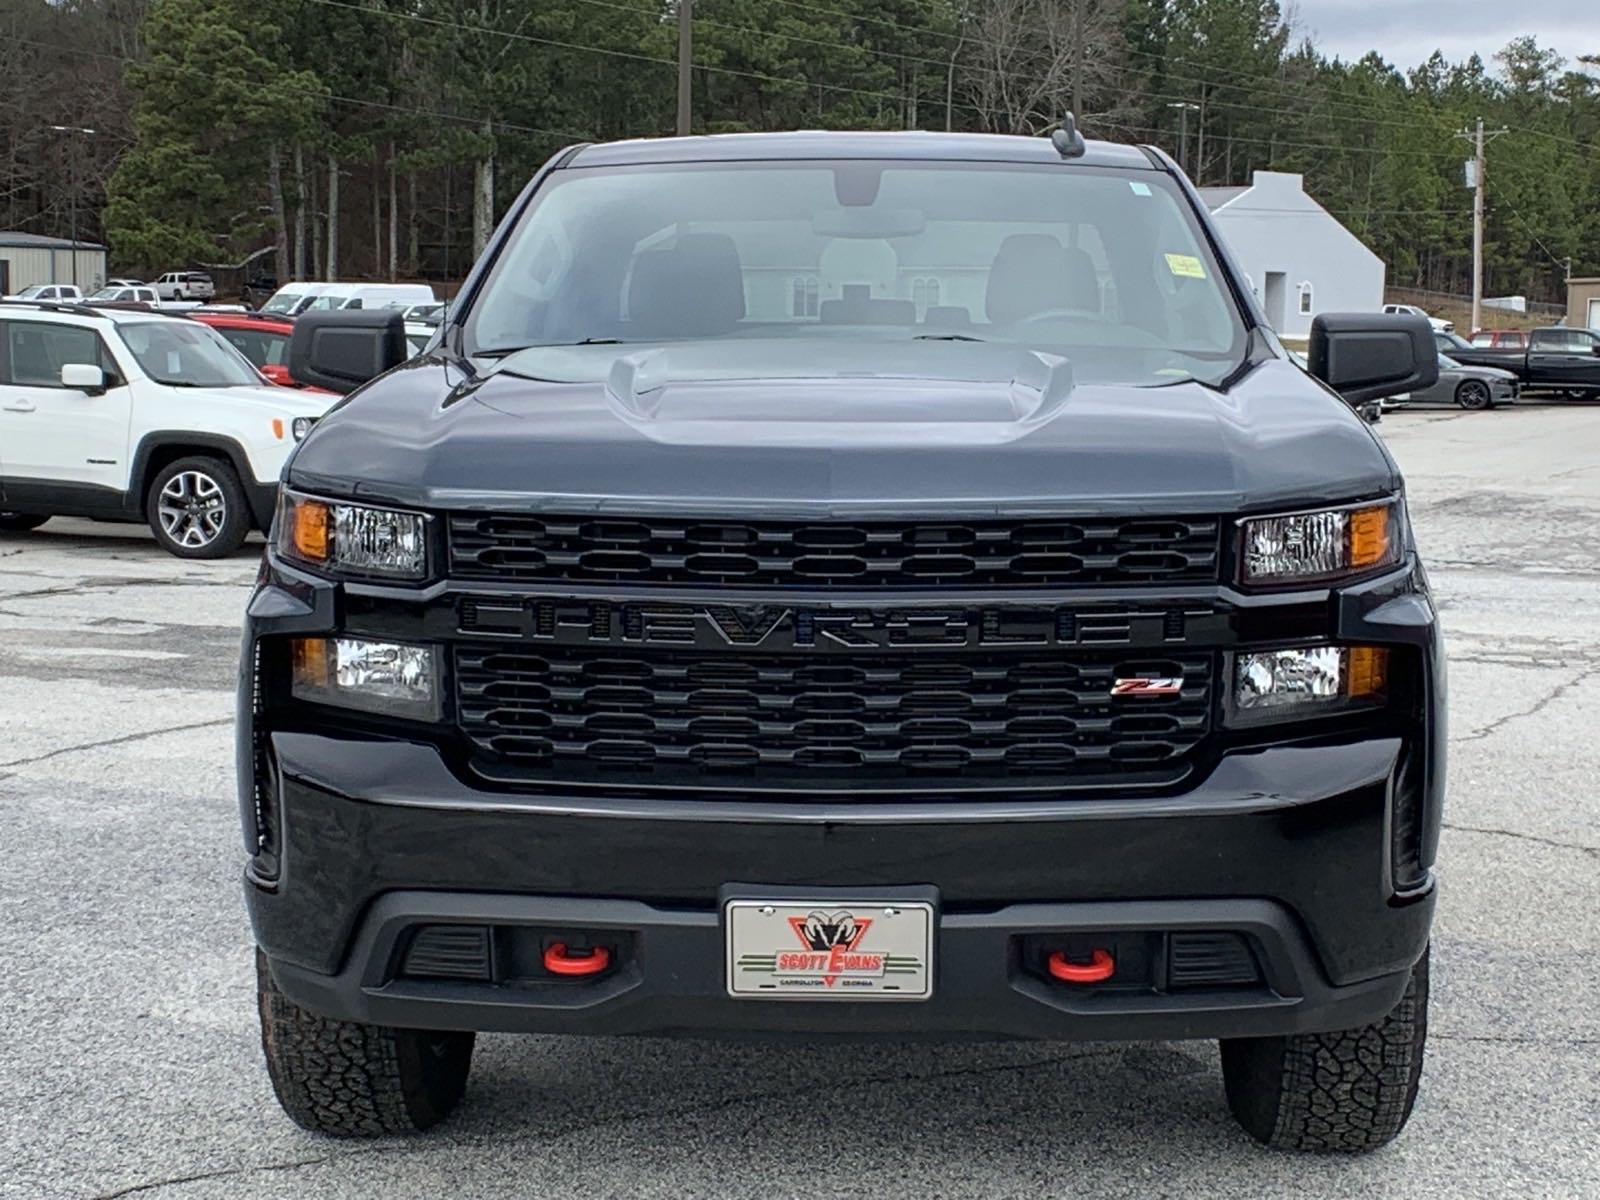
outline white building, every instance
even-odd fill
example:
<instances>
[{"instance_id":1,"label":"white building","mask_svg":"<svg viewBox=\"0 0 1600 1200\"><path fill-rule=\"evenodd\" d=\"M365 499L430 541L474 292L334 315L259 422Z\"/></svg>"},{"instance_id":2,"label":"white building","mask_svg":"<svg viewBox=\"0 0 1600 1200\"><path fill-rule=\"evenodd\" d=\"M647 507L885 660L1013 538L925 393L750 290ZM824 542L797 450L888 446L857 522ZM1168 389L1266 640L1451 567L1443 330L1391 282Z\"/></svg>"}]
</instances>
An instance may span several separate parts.
<instances>
[{"instance_id":1,"label":"white building","mask_svg":"<svg viewBox=\"0 0 1600 1200\"><path fill-rule=\"evenodd\" d=\"M1251 186L1201 188L1202 196L1274 328L1284 337L1307 338L1313 317L1320 312L1378 312L1383 304L1386 272L1383 261L1304 191L1302 175L1256 170Z\"/></svg>"},{"instance_id":2,"label":"white building","mask_svg":"<svg viewBox=\"0 0 1600 1200\"><path fill-rule=\"evenodd\" d=\"M103 286L106 276L106 252L103 246L80 240L74 245L70 240L18 232L0 231L0 295L13 294L33 284L77 284L87 295Z\"/></svg>"}]
</instances>

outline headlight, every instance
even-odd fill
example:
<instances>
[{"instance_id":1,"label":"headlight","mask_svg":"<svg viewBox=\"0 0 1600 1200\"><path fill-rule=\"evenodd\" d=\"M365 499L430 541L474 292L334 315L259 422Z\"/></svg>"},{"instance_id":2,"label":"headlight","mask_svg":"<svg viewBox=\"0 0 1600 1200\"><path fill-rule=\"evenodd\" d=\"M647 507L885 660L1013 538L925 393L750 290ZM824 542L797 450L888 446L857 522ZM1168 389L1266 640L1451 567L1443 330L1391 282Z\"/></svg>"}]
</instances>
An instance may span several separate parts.
<instances>
[{"instance_id":1,"label":"headlight","mask_svg":"<svg viewBox=\"0 0 1600 1200\"><path fill-rule=\"evenodd\" d=\"M304 440L314 423L315 418L307 417L296 417L291 425L293 437L296 442Z\"/></svg>"},{"instance_id":2,"label":"headlight","mask_svg":"<svg viewBox=\"0 0 1600 1200\"><path fill-rule=\"evenodd\" d=\"M1234 724L1297 719L1383 703L1388 689L1388 651L1382 647L1360 646L1356 647L1322 647L1239 653L1235 655L1229 720Z\"/></svg>"},{"instance_id":3,"label":"headlight","mask_svg":"<svg viewBox=\"0 0 1600 1200\"><path fill-rule=\"evenodd\" d=\"M1402 547L1400 504L1395 500L1372 505L1248 519L1241 522L1240 555L1240 582L1245 585L1322 581L1398 563Z\"/></svg>"},{"instance_id":4,"label":"headlight","mask_svg":"<svg viewBox=\"0 0 1600 1200\"><path fill-rule=\"evenodd\" d=\"M277 550L286 558L342 574L379 576L397 579L422 579L427 573L427 522L423 514L320 500L281 489L276 526Z\"/></svg>"},{"instance_id":5,"label":"headlight","mask_svg":"<svg viewBox=\"0 0 1600 1200\"><path fill-rule=\"evenodd\" d=\"M381 642L355 638L298 638L291 641L292 695L297 699L412 719L437 720L440 714L440 686L437 649L432 646Z\"/></svg>"}]
</instances>

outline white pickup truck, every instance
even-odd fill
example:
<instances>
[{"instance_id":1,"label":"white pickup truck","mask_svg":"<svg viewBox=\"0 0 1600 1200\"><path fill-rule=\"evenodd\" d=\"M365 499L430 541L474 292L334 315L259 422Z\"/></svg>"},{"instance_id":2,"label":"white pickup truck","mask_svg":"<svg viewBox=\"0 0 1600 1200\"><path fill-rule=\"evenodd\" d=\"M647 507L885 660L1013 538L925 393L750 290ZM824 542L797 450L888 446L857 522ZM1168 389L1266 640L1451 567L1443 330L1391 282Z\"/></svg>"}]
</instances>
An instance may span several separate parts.
<instances>
[{"instance_id":1,"label":"white pickup truck","mask_svg":"<svg viewBox=\"0 0 1600 1200\"><path fill-rule=\"evenodd\" d=\"M279 475L294 445L338 396L272 386L215 330L196 322L137 309L108 308L92 312L59 303L20 303L0 305L0 534L27 532L57 515L148 523L161 547L182 558L218 558L236 551L252 529L267 529L275 506Z\"/></svg>"}]
</instances>

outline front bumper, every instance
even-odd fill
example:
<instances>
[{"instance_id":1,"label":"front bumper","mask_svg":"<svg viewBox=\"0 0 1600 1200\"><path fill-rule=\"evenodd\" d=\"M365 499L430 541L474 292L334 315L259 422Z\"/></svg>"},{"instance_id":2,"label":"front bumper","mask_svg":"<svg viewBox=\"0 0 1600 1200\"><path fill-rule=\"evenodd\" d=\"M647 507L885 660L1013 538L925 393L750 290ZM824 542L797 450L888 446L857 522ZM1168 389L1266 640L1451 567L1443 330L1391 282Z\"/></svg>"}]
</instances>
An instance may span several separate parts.
<instances>
[{"instance_id":1,"label":"front bumper","mask_svg":"<svg viewBox=\"0 0 1600 1200\"><path fill-rule=\"evenodd\" d=\"M258 721L252 702L253 661L260 639L359 626L392 600L306 579L269 560L247 621L239 729L241 800L251 863L245 890L255 935L281 988L303 1006L332 1017L401 1026L535 1032L1091 1039L1269 1036L1363 1025L1391 1009L1427 944L1434 903L1433 862L1444 791L1444 669L1437 624L1419 563L1321 597L1226 597L1240 644L1291 604L1298 638L1314 625L1334 640L1399 645L1416 660L1415 712L1380 721L1302 728L1291 738L1231 746L1177 790L1165 793L833 801L648 795L589 790L535 793L493 787L408 731ZM725 991L723 901L773 890L801 902L862 893L930 900L936 911L932 999L916 1002L778 1002L731 998ZM1252 980L1196 989L1169 987L1168 946L1186 930L1239 936L1259 970ZM417 978L405 961L419 927L492 927L495 967L483 978ZM1037 969L1041 938L1071 952L1108 942L1144 967L1103 986L1059 985ZM590 980L556 979L537 968L539 945L573 937L614 950L614 966ZM435 611L426 600L414 619L425 632Z\"/></svg>"},{"instance_id":2,"label":"front bumper","mask_svg":"<svg viewBox=\"0 0 1600 1200\"><path fill-rule=\"evenodd\" d=\"M1365 1024L1393 1006L1427 941L1433 906L1432 883L1400 899L1387 882L1388 811L1402 743L1395 739L1285 747L1228 757L1206 782L1178 799L1014 804L755 807L589 800L575 803L480 793L456 780L429 746L276 733L284 839L279 878L245 887L255 932L282 989L304 1006L337 1018L407 1026L532 1032L971 1036L1105 1039L1258 1036ZM936 900L934 999L917 1003L769 1003L725 995L720 900L774 886L806 901L846 888ZM1190 929L1242 935L1261 973L1248 987L1162 991L1155 971L1134 987L1062 987L1027 965L1028 938L1149 944ZM570 930L615 948L614 970L578 984L528 971L495 981L407 979L401 967L408 941L420 926L491 925L500 938L546 940Z\"/></svg>"}]
</instances>

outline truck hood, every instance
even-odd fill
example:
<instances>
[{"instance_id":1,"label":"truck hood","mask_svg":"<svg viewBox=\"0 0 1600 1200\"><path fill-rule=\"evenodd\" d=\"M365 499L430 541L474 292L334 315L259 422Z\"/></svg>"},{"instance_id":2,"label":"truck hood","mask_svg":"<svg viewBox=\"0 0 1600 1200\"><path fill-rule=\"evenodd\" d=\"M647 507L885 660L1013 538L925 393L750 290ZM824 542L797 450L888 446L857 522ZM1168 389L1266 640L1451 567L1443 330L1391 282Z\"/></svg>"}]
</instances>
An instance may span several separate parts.
<instances>
[{"instance_id":1,"label":"truck hood","mask_svg":"<svg viewBox=\"0 0 1600 1200\"><path fill-rule=\"evenodd\" d=\"M431 508L742 512L770 515L958 510L971 516L990 511L1222 512L1363 498L1399 487L1398 472L1380 442L1349 407L1285 360L1264 361L1223 392L1183 376L1150 386L1076 381L1066 360L1009 346L938 343L826 353L827 367L746 363L755 350L718 343L618 353L614 346L516 355L471 375L463 362L431 356L412 361L362 389L317 426L290 462L290 483L313 491Z\"/></svg>"}]
</instances>

